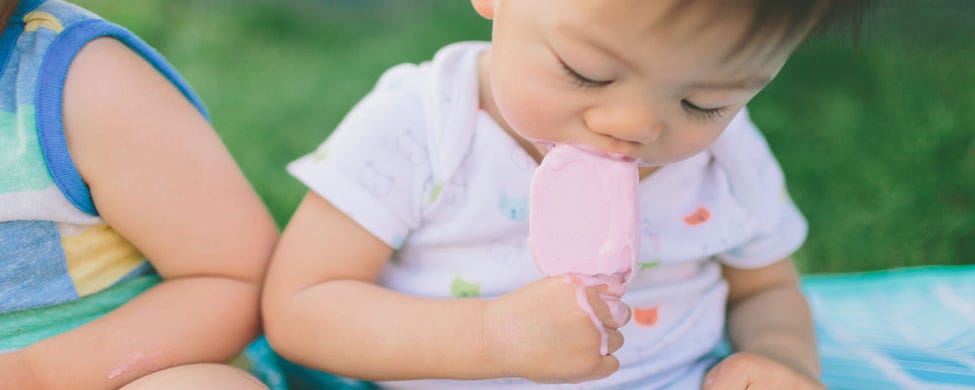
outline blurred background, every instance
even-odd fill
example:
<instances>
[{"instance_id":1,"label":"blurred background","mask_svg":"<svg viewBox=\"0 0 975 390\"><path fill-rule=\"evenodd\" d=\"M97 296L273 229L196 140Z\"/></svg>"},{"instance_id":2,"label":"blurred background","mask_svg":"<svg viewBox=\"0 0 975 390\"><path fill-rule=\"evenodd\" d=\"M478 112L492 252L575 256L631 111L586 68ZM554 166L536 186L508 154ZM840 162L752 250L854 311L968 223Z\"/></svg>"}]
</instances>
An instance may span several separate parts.
<instances>
[{"instance_id":1,"label":"blurred background","mask_svg":"<svg viewBox=\"0 0 975 390\"><path fill-rule=\"evenodd\" d=\"M801 47L774 82L749 105L752 118L765 133L786 174L790 192L811 223L809 239L796 256L801 270L807 273L848 272L923 265L975 264L975 0L894 1L886 0L870 15L857 44L848 36L832 35L815 39ZM76 0L81 5L133 31L160 51L183 75L207 103L216 129L282 228L307 190L283 170L288 162L314 149L372 86L383 70L398 63L427 61L441 46L457 41L490 39L490 23L476 16L467 0L142 0L136 1Z\"/></svg>"}]
</instances>

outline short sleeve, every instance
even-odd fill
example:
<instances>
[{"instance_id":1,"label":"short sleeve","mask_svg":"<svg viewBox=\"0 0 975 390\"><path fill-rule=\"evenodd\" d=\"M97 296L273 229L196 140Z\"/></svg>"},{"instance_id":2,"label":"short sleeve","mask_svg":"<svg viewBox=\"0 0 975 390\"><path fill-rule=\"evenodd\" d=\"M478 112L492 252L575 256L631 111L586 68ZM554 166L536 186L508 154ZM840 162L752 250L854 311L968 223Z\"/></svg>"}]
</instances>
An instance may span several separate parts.
<instances>
[{"instance_id":1,"label":"short sleeve","mask_svg":"<svg viewBox=\"0 0 975 390\"><path fill-rule=\"evenodd\" d=\"M404 67L389 70L373 90L350 111L330 137L313 152L289 164L288 171L317 194L327 200L378 238L394 248L399 248L410 232L418 227L432 174L429 161L421 95L410 81L417 76L416 68Z\"/></svg>"},{"instance_id":2,"label":"short sleeve","mask_svg":"<svg viewBox=\"0 0 975 390\"><path fill-rule=\"evenodd\" d=\"M807 222L788 194L782 170L765 140L755 125L749 119L746 111L742 110L732 121L710 150L716 160L726 172L731 188L732 195L746 212L751 235L743 244L717 256L721 262L737 268L757 268L769 265L794 253L804 243L807 233Z\"/></svg>"}]
</instances>

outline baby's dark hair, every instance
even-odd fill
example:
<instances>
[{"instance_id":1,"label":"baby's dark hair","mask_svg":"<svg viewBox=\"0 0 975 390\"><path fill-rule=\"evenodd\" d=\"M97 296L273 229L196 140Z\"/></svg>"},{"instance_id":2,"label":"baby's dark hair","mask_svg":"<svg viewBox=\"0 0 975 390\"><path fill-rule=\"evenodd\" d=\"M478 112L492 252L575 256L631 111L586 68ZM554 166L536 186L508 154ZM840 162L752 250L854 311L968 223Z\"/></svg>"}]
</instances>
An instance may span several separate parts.
<instances>
[{"instance_id":1,"label":"baby's dark hair","mask_svg":"<svg viewBox=\"0 0 975 390\"><path fill-rule=\"evenodd\" d=\"M781 28L783 41L787 41L805 34L819 34L835 30L850 32L854 38L858 37L866 10L871 6L874 0L752 0L755 15L749 30L743 39L746 43L765 30Z\"/></svg>"},{"instance_id":2,"label":"baby's dark hair","mask_svg":"<svg viewBox=\"0 0 975 390\"><path fill-rule=\"evenodd\" d=\"M682 0L676 1L665 17L669 20L676 20L684 10L695 4L707 1L716 7L712 18L719 18L725 15L728 10L746 10L753 15L747 30L729 55L734 56L755 44L759 37L766 36L770 32L775 38L774 47L780 48L804 39L809 36L832 31L839 31L851 34L855 40L859 37L861 26L866 12L875 0Z\"/></svg>"}]
</instances>

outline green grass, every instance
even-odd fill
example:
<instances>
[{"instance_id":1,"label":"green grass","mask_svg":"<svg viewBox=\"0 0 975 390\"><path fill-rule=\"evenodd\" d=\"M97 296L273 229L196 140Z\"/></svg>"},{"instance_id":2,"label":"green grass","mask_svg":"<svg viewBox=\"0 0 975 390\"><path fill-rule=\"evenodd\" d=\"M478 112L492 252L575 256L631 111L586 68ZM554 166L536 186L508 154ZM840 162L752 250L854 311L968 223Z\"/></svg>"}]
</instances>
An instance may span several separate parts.
<instances>
[{"instance_id":1,"label":"green grass","mask_svg":"<svg viewBox=\"0 0 975 390\"><path fill-rule=\"evenodd\" d=\"M791 193L810 221L810 238L796 256L804 272L856 271L918 265L975 263L975 38L974 8L969 0L942 0L927 6L904 4L878 11L857 49L847 38L816 39L801 48L773 84L750 104L753 119L764 130L785 171ZM383 70L396 63L425 61L440 47L453 41L489 38L490 25L475 14L467 1L293 0L141 0L137 2L82 0L76 2L134 31L159 50L180 70L209 106L215 127L282 227L304 194L304 187L285 173L284 164L317 147L352 105L368 91Z\"/></svg>"}]
</instances>

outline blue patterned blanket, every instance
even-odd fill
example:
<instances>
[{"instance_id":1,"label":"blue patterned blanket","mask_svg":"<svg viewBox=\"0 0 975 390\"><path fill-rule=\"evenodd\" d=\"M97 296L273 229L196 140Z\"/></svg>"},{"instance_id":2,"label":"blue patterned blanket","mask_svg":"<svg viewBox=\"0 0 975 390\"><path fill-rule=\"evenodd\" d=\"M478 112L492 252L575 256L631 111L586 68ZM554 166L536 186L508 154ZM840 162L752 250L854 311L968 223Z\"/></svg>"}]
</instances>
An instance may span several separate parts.
<instances>
[{"instance_id":1,"label":"blue patterned blanket","mask_svg":"<svg viewBox=\"0 0 975 390\"><path fill-rule=\"evenodd\" d=\"M823 380L830 389L975 389L975 266L915 268L857 274L806 276L802 285L811 305L815 318L819 349L823 365Z\"/></svg>"}]
</instances>

